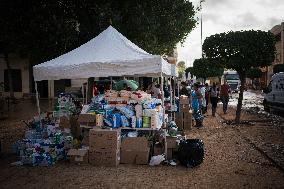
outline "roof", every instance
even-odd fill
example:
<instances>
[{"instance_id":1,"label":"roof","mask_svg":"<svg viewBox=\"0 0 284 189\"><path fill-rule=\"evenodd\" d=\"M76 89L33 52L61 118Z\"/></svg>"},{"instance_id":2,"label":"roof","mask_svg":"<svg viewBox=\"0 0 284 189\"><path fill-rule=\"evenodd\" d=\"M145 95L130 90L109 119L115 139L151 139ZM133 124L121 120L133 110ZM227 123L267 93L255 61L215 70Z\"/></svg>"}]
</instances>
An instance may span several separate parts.
<instances>
[{"instance_id":1,"label":"roof","mask_svg":"<svg viewBox=\"0 0 284 189\"><path fill-rule=\"evenodd\" d=\"M153 55L148 53L133 43L111 26L110 25L107 29L91 40L77 48L56 58L33 67L35 81L46 80L73 79L79 79L93 77L123 76L126 75L144 75L153 76L155 75L160 76L161 72L165 75L173 75L173 66L168 63L158 55Z\"/></svg>"}]
</instances>

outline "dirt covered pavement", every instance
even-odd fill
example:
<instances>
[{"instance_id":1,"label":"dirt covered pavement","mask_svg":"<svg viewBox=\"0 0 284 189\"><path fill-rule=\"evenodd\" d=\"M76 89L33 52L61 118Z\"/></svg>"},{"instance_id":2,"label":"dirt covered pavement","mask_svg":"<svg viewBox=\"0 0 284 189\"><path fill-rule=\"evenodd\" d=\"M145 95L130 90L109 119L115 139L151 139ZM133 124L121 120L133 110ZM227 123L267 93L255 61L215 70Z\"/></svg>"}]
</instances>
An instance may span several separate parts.
<instances>
[{"instance_id":1,"label":"dirt covered pavement","mask_svg":"<svg viewBox=\"0 0 284 189\"><path fill-rule=\"evenodd\" d=\"M241 126L223 124L223 122L234 118L235 110L230 108L228 114L224 115L219 106L218 115L215 117L210 116L210 110L204 121L204 127L200 129L193 128L192 131L187 133L189 138L199 138L204 141L206 149L206 153L204 161L200 166L192 169L188 169L181 166L172 167L168 166L160 166L156 167L129 165L120 165L116 168L95 167L90 165L72 165L66 162L61 162L51 167L43 167L11 166L10 163L15 161L18 157L11 155L1 155L0 164L0 188L284 188L284 123L283 118L269 116L256 113L252 111L243 113L242 120L250 120L251 123L239 125ZM7 120L0 122L0 139L6 137L21 136L26 129L20 120L26 119L37 111L34 105L26 103L19 112L15 111L12 117Z\"/></svg>"}]
</instances>

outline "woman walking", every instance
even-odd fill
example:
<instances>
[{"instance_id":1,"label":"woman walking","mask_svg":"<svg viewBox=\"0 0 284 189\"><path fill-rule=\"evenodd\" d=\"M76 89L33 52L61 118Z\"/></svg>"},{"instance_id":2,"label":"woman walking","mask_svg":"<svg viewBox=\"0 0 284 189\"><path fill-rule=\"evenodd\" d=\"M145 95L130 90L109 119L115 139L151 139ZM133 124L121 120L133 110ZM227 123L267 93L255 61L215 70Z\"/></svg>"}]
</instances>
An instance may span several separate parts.
<instances>
[{"instance_id":1,"label":"woman walking","mask_svg":"<svg viewBox=\"0 0 284 189\"><path fill-rule=\"evenodd\" d=\"M214 82L212 87L211 87L209 91L209 95L212 107L212 116L215 117L216 110L218 101L219 94L219 90L216 86L216 83Z\"/></svg>"},{"instance_id":2,"label":"woman walking","mask_svg":"<svg viewBox=\"0 0 284 189\"><path fill-rule=\"evenodd\" d=\"M196 127L202 127L203 125L203 118L202 114L200 110L201 104L200 105L200 100L202 97L202 95L199 90L199 86L196 82L194 85L194 90L192 92L192 102L193 116L196 122Z\"/></svg>"}]
</instances>

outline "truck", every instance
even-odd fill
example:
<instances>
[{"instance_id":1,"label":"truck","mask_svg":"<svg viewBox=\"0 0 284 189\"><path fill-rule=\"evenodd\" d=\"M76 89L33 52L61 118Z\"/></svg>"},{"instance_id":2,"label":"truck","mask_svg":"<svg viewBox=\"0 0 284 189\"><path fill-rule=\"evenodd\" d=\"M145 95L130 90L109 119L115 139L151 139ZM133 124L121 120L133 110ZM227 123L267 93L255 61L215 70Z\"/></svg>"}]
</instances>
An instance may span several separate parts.
<instances>
[{"instance_id":1,"label":"truck","mask_svg":"<svg viewBox=\"0 0 284 189\"><path fill-rule=\"evenodd\" d=\"M284 112L284 72L281 72L277 73L272 76L270 81L267 87L263 90L264 96L263 104L264 108L264 110L270 112L277 111Z\"/></svg>"},{"instance_id":2,"label":"truck","mask_svg":"<svg viewBox=\"0 0 284 189\"><path fill-rule=\"evenodd\" d=\"M237 71L231 70L226 70L226 72L225 70L221 79L221 84L225 83L224 82L224 81L228 81L227 82L230 87L233 93L234 92L238 92L240 89L241 82L238 74Z\"/></svg>"}]
</instances>

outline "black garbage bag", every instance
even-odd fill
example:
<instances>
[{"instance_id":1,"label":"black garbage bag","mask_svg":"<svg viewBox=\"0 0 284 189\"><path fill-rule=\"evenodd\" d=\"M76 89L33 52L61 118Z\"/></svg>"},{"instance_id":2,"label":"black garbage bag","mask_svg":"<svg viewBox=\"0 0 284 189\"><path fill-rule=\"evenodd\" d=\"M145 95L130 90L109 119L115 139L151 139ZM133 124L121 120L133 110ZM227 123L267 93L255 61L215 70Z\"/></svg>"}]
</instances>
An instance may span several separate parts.
<instances>
[{"instance_id":1,"label":"black garbage bag","mask_svg":"<svg viewBox=\"0 0 284 189\"><path fill-rule=\"evenodd\" d=\"M178 158L181 164L187 167L194 167L199 165L203 162L204 156L204 144L202 140L200 139L186 139L188 140L184 140L180 141L179 147L178 150Z\"/></svg>"}]
</instances>

